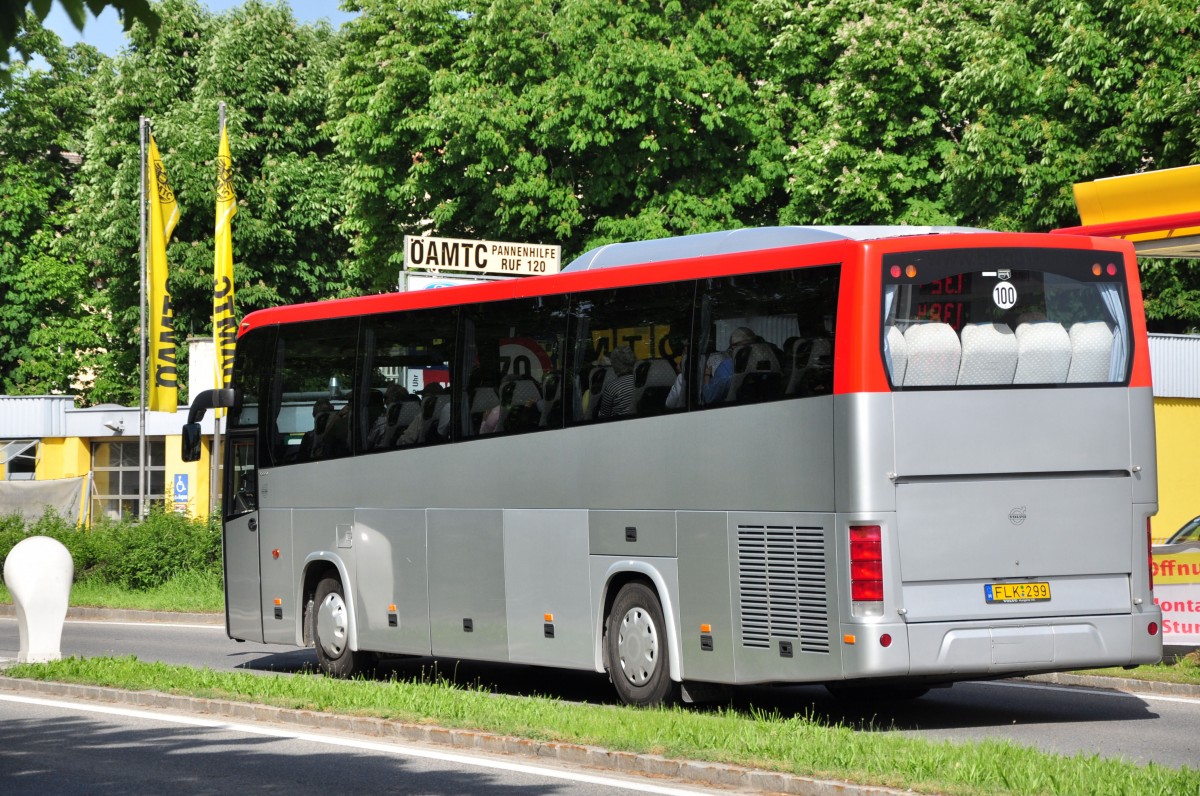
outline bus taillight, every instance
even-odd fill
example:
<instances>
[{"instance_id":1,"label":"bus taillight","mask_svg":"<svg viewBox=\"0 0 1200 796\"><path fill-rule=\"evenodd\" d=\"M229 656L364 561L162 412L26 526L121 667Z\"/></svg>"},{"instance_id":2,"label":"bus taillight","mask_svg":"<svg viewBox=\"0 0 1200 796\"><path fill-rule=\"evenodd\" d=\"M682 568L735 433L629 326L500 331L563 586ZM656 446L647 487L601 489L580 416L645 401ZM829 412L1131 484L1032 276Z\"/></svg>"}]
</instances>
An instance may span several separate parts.
<instances>
[{"instance_id":1,"label":"bus taillight","mask_svg":"<svg viewBox=\"0 0 1200 796\"><path fill-rule=\"evenodd\" d=\"M850 554L851 598L855 604L854 612L859 615L881 615L883 599L883 574L881 525L849 526Z\"/></svg>"}]
</instances>

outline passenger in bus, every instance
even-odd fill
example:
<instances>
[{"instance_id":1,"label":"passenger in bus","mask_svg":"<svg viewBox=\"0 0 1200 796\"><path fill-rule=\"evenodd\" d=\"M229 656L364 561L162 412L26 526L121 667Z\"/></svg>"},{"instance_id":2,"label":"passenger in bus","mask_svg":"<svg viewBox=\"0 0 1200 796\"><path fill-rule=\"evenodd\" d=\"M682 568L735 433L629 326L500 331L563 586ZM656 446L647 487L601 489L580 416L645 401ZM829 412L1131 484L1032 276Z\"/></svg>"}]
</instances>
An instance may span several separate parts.
<instances>
[{"instance_id":1,"label":"passenger in bus","mask_svg":"<svg viewBox=\"0 0 1200 796\"><path fill-rule=\"evenodd\" d=\"M396 442L397 446L405 446L428 441L435 441L437 433L436 425L438 420L438 398L444 394L442 386L436 382L432 382L420 392L422 408L420 414L415 417ZM444 402L447 407L449 402Z\"/></svg>"},{"instance_id":2,"label":"passenger in bus","mask_svg":"<svg viewBox=\"0 0 1200 796\"><path fill-rule=\"evenodd\" d=\"M734 359L738 349L750 345L759 340L758 336L748 327L738 327L731 333L729 345L721 362L715 366L711 362L706 366L701 396L704 405L710 405L726 401L734 370Z\"/></svg>"},{"instance_id":3,"label":"passenger in bus","mask_svg":"<svg viewBox=\"0 0 1200 796\"><path fill-rule=\"evenodd\" d=\"M306 461L316 457L320 439L325 432L334 413L334 408L329 398L320 398L315 401L312 409L313 427L303 435L295 457L296 461Z\"/></svg>"},{"instance_id":4,"label":"passenger in bus","mask_svg":"<svg viewBox=\"0 0 1200 796\"><path fill-rule=\"evenodd\" d=\"M562 425L563 417L563 387L561 374L557 371L549 371L544 376L541 392L543 397L539 407L540 411L538 427L558 427Z\"/></svg>"},{"instance_id":5,"label":"passenger in bus","mask_svg":"<svg viewBox=\"0 0 1200 796\"><path fill-rule=\"evenodd\" d=\"M367 408L360 424L364 432L360 438L365 440L371 430L380 419L386 421L386 402L384 393L376 389L370 389L367 393Z\"/></svg>"},{"instance_id":6,"label":"passenger in bus","mask_svg":"<svg viewBox=\"0 0 1200 796\"><path fill-rule=\"evenodd\" d=\"M385 447L387 438L389 426L395 427L402 401L408 397L408 392L403 386L397 383L391 383L387 387L383 397L384 405L384 410L373 422L367 435L367 448L374 448Z\"/></svg>"},{"instance_id":7,"label":"passenger in bus","mask_svg":"<svg viewBox=\"0 0 1200 796\"><path fill-rule=\"evenodd\" d=\"M624 346L613 350L610 359L613 374L605 379L600 395L597 417L606 418L624 415L631 415L635 413L635 388L633 372L636 362L636 356L630 347Z\"/></svg>"},{"instance_id":8,"label":"passenger in bus","mask_svg":"<svg viewBox=\"0 0 1200 796\"><path fill-rule=\"evenodd\" d=\"M354 394L350 393L342 407L336 410L329 419L325 431L317 440L313 450L313 458L336 458L350 455L351 448L350 436L353 428Z\"/></svg>"},{"instance_id":9,"label":"passenger in bus","mask_svg":"<svg viewBox=\"0 0 1200 796\"><path fill-rule=\"evenodd\" d=\"M499 403L486 412L480 426L479 434L526 431L536 427L541 416L543 406L540 392L532 379L507 374L502 378L499 391Z\"/></svg>"},{"instance_id":10,"label":"passenger in bus","mask_svg":"<svg viewBox=\"0 0 1200 796\"><path fill-rule=\"evenodd\" d=\"M505 407L503 403L503 397L506 389L516 378L510 374L506 374L501 380L498 392L499 398L497 404L489 408L483 415L479 429L479 435L496 433L501 427L501 422L505 412ZM511 389L508 392L511 397Z\"/></svg>"},{"instance_id":11,"label":"passenger in bus","mask_svg":"<svg viewBox=\"0 0 1200 796\"><path fill-rule=\"evenodd\" d=\"M682 344L682 353L677 366L678 372L664 403L665 408L669 410L685 409L687 404L686 380L685 375L689 366L689 343L685 340Z\"/></svg>"}]
</instances>

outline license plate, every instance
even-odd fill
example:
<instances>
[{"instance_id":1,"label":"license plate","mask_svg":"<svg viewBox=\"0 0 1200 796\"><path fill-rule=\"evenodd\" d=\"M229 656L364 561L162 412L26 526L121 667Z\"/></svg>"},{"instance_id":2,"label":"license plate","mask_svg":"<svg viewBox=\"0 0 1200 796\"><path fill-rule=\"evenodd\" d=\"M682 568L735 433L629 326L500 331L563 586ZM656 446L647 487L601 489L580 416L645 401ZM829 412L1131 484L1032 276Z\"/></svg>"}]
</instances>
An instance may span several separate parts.
<instances>
[{"instance_id":1,"label":"license plate","mask_svg":"<svg viewBox=\"0 0 1200 796\"><path fill-rule=\"evenodd\" d=\"M1049 582L1025 582L1023 583L1008 583L984 584L986 603L1017 603L1047 601L1051 600L1051 592Z\"/></svg>"}]
</instances>

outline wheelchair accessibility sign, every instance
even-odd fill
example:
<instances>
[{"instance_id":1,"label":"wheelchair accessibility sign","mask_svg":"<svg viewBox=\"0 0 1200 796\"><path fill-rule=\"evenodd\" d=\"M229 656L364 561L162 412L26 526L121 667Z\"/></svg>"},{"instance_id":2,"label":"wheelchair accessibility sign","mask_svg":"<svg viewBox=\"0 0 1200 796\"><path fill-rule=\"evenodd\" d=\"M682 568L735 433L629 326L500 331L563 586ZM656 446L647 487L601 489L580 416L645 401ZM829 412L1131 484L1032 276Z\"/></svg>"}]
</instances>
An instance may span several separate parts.
<instances>
[{"instance_id":1,"label":"wheelchair accessibility sign","mask_svg":"<svg viewBox=\"0 0 1200 796\"><path fill-rule=\"evenodd\" d=\"M188 474L174 474L173 496L175 512L187 512L189 497L189 478Z\"/></svg>"}]
</instances>

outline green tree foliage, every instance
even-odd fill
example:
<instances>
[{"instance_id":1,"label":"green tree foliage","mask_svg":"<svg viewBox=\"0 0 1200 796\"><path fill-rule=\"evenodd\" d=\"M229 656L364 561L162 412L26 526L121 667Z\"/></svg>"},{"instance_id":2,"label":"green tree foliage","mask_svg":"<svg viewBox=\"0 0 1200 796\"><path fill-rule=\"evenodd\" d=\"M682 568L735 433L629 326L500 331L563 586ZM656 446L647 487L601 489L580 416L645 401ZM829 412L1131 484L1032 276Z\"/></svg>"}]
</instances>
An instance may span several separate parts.
<instances>
[{"instance_id":1,"label":"green tree foliage","mask_svg":"<svg viewBox=\"0 0 1200 796\"><path fill-rule=\"evenodd\" d=\"M238 314L266 306L346 294L350 288L342 270L347 245L335 228L340 216L336 189L340 175L325 119L328 72L338 56L337 43L329 26L299 26L285 5L251 1L225 15L214 16L195 0L166 0L157 7L164 21L156 37L140 25L131 30L130 46L97 81L98 105L95 122L88 132L78 196L81 212L77 242L98 287L92 302L109 319L108 334L94 364L97 379L87 397L93 401L136 402L137 390L140 269L139 252L139 116L148 116L182 215L167 252L176 332L181 349L188 334L211 334L211 300L219 101L228 102L227 120L239 211L232 225Z\"/></svg>"},{"instance_id":2,"label":"green tree foliage","mask_svg":"<svg viewBox=\"0 0 1200 796\"><path fill-rule=\"evenodd\" d=\"M0 388L5 392L31 394L68 391L81 363L79 353L95 343L94 325L83 307L87 289L87 274L81 265L65 254L64 234L69 236L72 211L70 188L77 168L75 155L89 122L89 80L102 62L99 53L85 44L65 49L54 35L32 20L19 39L25 52L40 55L44 66L36 67L17 61L7 83L0 84L0 241L0 367Z\"/></svg>"},{"instance_id":3,"label":"green tree foliage","mask_svg":"<svg viewBox=\"0 0 1200 796\"><path fill-rule=\"evenodd\" d=\"M22 29L35 31L46 18L52 6L52 0L31 0L27 3L16 0L9 0L0 6L0 78L5 79L10 47L25 57L37 51L30 48L29 40L21 36ZM93 16L99 16L108 6L115 9L127 32L136 20L156 31L160 21L147 0L57 0L77 29L83 31L89 10Z\"/></svg>"},{"instance_id":4,"label":"green tree foliage","mask_svg":"<svg viewBox=\"0 0 1200 796\"><path fill-rule=\"evenodd\" d=\"M401 236L433 228L440 234L560 243L573 254L601 242L696 232L773 220L781 194L780 148L757 92L756 63L767 41L750 3L607 2L603 0L452 2L362 0L349 6L362 14L346 26L346 53L338 71L333 98L339 148L348 164L345 192L349 204L346 224L364 273L378 288L394 283L402 260Z\"/></svg>"},{"instance_id":5,"label":"green tree foliage","mask_svg":"<svg viewBox=\"0 0 1200 796\"><path fill-rule=\"evenodd\" d=\"M942 87L956 70L959 54L947 45L949 33L967 21L972 3L936 0L838 0L800 5L782 0L761 0L757 8L778 29L769 53L776 103L790 148L786 158L788 202L780 217L785 223L854 224L904 223L921 224L953 224L959 215L945 200L942 174L946 158L953 149L955 120L943 110Z\"/></svg>"},{"instance_id":6,"label":"green tree foliage","mask_svg":"<svg viewBox=\"0 0 1200 796\"><path fill-rule=\"evenodd\" d=\"M950 117L964 121L961 139L949 157L946 175L951 203L963 218L985 226L1003 229L1042 230L1079 223L1070 186L1079 181L1195 163L1200 155L1197 96L1200 61L1200 17L1192 0L1054 0L1034 6L1014 0L991 0L986 11L951 30L950 43L961 55L962 68L945 86L945 104Z\"/></svg>"},{"instance_id":7,"label":"green tree foliage","mask_svg":"<svg viewBox=\"0 0 1200 796\"><path fill-rule=\"evenodd\" d=\"M68 390L72 373L93 373L86 400L131 403L137 398L139 115L150 117L183 215L168 251L178 336L209 333L218 101L226 101L239 212L233 224L239 315L258 307L392 287L402 263L402 235L420 232L562 244L568 258L601 243L762 224L964 224L1014 230L1044 230L1078 223L1070 186L1076 182L1200 162L1200 25L1193 0L1056 0L1035 7L1012 0L709 0L348 0L357 16L340 31L297 24L285 5L254 1L216 17L196 0L164 0L151 8L164 20L157 36L135 23L125 52L111 62L86 49L65 50L31 20L20 46L44 50L48 69L14 65L12 91L0 86L0 288L0 378L8 392ZM1200 327L1200 266L1150 260L1142 266L1151 327L1174 332ZM80 167L58 154L82 153Z\"/></svg>"}]
</instances>

